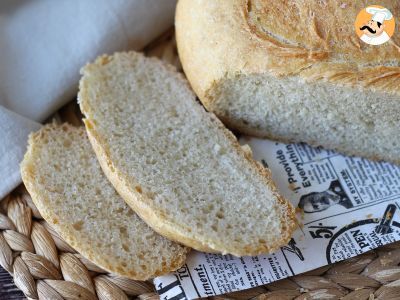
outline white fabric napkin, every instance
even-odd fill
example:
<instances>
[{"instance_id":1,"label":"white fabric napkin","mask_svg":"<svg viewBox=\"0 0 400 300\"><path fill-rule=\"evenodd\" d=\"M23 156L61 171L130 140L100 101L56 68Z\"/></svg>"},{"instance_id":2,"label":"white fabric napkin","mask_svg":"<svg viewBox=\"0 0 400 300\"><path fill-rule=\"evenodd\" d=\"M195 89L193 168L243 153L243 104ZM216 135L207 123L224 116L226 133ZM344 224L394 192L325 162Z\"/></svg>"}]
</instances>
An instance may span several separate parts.
<instances>
[{"instance_id":1,"label":"white fabric napkin","mask_svg":"<svg viewBox=\"0 0 400 300\"><path fill-rule=\"evenodd\" d=\"M19 164L26 149L27 134L40 126L37 122L42 121L61 106L75 97L77 92L80 68L87 62L94 59L97 55L121 50L140 49L172 26L176 0L30 0L1 0L0 5L0 171L0 200L20 183Z\"/></svg>"}]
</instances>

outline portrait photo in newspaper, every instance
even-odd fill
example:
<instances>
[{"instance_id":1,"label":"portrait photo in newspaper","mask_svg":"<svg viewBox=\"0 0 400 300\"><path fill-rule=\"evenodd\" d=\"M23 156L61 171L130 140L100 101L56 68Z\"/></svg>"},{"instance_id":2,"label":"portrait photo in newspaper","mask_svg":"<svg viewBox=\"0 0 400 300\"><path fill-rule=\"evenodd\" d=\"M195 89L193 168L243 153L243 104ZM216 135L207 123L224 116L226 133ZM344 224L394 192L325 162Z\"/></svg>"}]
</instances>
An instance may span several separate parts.
<instances>
[{"instance_id":1,"label":"portrait photo in newspaper","mask_svg":"<svg viewBox=\"0 0 400 300\"><path fill-rule=\"evenodd\" d=\"M312 213L319 212L325 210L334 205L340 205L346 208L352 208L353 204L347 195L338 179L331 182L331 183L328 189L323 191L317 192L312 192L308 194L301 196L298 206L301 209L306 213Z\"/></svg>"}]
</instances>

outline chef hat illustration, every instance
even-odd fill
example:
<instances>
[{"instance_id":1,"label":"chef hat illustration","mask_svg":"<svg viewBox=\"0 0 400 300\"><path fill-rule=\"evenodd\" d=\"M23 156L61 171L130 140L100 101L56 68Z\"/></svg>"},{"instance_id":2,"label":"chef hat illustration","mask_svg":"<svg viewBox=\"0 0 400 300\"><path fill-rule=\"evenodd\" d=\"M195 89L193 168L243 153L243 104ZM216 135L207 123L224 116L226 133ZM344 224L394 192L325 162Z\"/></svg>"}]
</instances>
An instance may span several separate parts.
<instances>
[{"instance_id":1,"label":"chef hat illustration","mask_svg":"<svg viewBox=\"0 0 400 300\"><path fill-rule=\"evenodd\" d=\"M385 20L389 20L393 17L391 12L387 9L385 8L367 7L366 9L367 13L372 14L372 20L379 23L383 24Z\"/></svg>"}]
</instances>

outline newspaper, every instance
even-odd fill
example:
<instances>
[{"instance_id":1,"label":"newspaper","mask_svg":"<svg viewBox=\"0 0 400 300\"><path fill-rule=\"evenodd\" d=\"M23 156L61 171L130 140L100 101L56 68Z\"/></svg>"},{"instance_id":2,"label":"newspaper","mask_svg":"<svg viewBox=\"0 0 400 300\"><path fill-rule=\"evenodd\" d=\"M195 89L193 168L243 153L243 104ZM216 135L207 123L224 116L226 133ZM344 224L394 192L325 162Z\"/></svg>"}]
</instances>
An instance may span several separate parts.
<instances>
[{"instance_id":1,"label":"newspaper","mask_svg":"<svg viewBox=\"0 0 400 300\"><path fill-rule=\"evenodd\" d=\"M253 138L241 137L240 142L251 147L254 158L272 170L273 178L282 194L296 207L301 208L298 218L300 226L295 232L288 245L273 254L250 257L235 257L231 255L208 254L192 251L187 260L186 264L174 273L156 278L154 284L162 299L193 299L243 290L262 285L352 257L389 243L400 240L400 217L398 211L400 207L400 168L388 163L371 161L361 158L347 157L319 148L313 148L304 144L285 144Z\"/></svg>"}]
</instances>

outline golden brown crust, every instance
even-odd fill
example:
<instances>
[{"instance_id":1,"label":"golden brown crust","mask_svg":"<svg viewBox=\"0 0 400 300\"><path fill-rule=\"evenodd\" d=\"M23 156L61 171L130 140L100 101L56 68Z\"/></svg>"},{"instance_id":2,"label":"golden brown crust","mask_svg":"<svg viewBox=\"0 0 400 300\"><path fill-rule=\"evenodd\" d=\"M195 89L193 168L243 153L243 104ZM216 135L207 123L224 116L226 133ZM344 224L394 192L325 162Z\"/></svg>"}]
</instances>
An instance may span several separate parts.
<instances>
[{"instance_id":1,"label":"golden brown crust","mask_svg":"<svg viewBox=\"0 0 400 300\"><path fill-rule=\"evenodd\" d=\"M251 166L257 170L259 175L264 179L266 184L277 198L284 212L281 217L282 231L282 235L279 240L274 244L267 245L263 244L253 245L245 245L241 248L236 246L228 246L220 241L212 240L204 240L203 236L202 241L187 236L187 232L192 231L183 224L178 224L172 219L153 206L146 196L141 190L139 183L131 184L136 180L133 178L126 178L124 174L120 171L112 161L107 142L101 137L96 128L95 122L89 118L93 113L87 99L88 95L84 84L81 80L81 85L79 97L81 109L85 116L84 123L91 143L102 168L107 177L121 196L135 211L140 216L158 233L172 240L176 241L200 251L209 252L218 252L229 253L237 256L254 255L269 253L274 251L289 241L294 230L297 227L296 222L295 211L291 204L279 195L275 185L272 180L269 172L258 164L242 150L235 136L228 130L224 126L211 112L210 115L215 125L220 128L231 142L232 146ZM168 65L164 66L171 72L171 76L178 76L182 83L189 87L186 80L172 68Z\"/></svg>"},{"instance_id":2,"label":"golden brown crust","mask_svg":"<svg viewBox=\"0 0 400 300\"><path fill-rule=\"evenodd\" d=\"M183 67L188 78L197 94L206 105L213 100L205 95L213 84L223 78L228 78L238 74L259 74L266 73L283 77L297 75L306 80L314 81L325 81L367 90L379 90L388 93L400 94L400 36L395 34L390 42L378 47L365 44L354 33L354 21L358 13L366 4L360 0L347 2L345 6L340 0L320 1L306 0L302 1L234 0L218 0L214 1L200 0L180 0L177 7L175 24L178 48ZM379 4L391 9L394 16L400 16L400 1L383 0Z\"/></svg>"}]
</instances>

